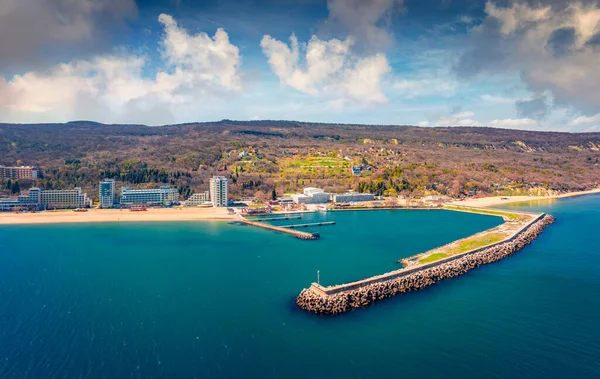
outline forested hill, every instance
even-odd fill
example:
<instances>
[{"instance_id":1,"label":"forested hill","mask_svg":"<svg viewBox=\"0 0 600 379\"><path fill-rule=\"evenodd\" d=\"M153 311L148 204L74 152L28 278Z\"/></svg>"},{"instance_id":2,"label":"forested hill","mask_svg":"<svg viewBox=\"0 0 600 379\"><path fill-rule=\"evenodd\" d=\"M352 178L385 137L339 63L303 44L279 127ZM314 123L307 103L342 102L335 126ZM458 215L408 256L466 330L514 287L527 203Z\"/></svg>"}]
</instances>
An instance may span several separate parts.
<instances>
[{"instance_id":1,"label":"forested hill","mask_svg":"<svg viewBox=\"0 0 600 379\"><path fill-rule=\"evenodd\" d=\"M417 195L430 192L456 195L463 193L483 192L582 189L600 183L598 163L600 156L600 133L572 134L471 127L447 127L425 128L402 125L368 125L322 124L287 121L238 121L224 120L219 122L183 124L152 127L141 125L108 125L87 121L76 121L63 124L0 124L0 165L39 165L46 170L46 177L34 184L55 188L82 186L92 194L99 178L106 176L114 177L129 185L150 186L156 183L167 183L177 186L186 194L206 189L206 180L215 173L228 175L232 180L232 192L237 195L292 191L309 183L334 190L353 189L372 190L379 193L404 193ZM349 165L363 165L366 169L361 176L352 176Z\"/></svg>"}]
</instances>

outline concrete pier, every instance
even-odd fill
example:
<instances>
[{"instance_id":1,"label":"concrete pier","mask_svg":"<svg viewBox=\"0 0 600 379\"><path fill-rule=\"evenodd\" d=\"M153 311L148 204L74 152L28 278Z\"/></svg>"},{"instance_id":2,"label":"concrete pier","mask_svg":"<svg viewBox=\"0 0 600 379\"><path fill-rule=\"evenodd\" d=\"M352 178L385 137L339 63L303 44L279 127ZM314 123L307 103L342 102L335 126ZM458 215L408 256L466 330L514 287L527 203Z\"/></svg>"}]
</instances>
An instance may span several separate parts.
<instances>
[{"instance_id":1,"label":"concrete pier","mask_svg":"<svg viewBox=\"0 0 600 379\"><path fill-rule=\"evenodd\" d=\"M254 226L278 232L292 235L297 238L305 240L315 240L320 238L319 233L311 233L303 232L279 226L276 226L264 223L249 220L240 215L239 214L238 220L245 224Z\"/></svg>"},{"instance_id":2,"label":"concrete pier","mask_svg":"<svg viewBox=\"0 0 600 379\"><path fill-rule=\"evenodd\" d=\"M335 221L324 221L326 222L309 223L301 224L285 225L281 225L281 227L293 229L294 228L300 228L311 227L320 226L335 225Z\"/></svg>"},{"instance_id":3,"label":"concrete pier","mask_svg":"<svg viewBox=\"0 0 600 379\"><path fill-rule=\"evenodd\" d=\"M504 240L487 246L451 256L437 261L406 269L402 269L354 282L335 286L325 287L313 282L309 288L302 291L296 300L298 306L307 311L319 314L338 314L369 305L373 302L399 294L418 290L443 280L461 275L482 265L498 261L515 253L531 242L549 225L555 221L553 216L540 214Z\"/></svg>"},{"instance_id":4,"label":"concrete pier","mask_svg":"<svg viewBox=\"0 0 600 379\"><path fill-rule=\"evenodd\" d=\"M252 221L256 221L260 222L267 221L288 220L291 220L300 219L303 217L300 215L291 215L291 216L271 217L262 217L251 219Z\"/></svg>"}]
</instances>

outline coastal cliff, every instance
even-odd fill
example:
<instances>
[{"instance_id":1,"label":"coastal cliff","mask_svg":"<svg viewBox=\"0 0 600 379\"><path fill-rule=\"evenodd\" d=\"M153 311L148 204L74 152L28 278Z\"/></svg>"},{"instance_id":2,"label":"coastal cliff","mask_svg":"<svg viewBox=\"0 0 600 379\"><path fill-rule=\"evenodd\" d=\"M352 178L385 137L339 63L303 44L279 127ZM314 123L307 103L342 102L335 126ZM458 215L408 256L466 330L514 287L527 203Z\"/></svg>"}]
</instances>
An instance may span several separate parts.
<instances>
[{"instance_id":1,"label":"coastal cliff","mask_svg":"<svg viewBox=\"0 0 600 379\"><path fill-rule=\"evenodd\" d=\"M333 315L339 314L370 305L374 301L380 300L400 294L418 290L444 280L462 275L471 270L483 265L496 262L517 252L537 238L546 227L554 222L554 216L544 215L513 238L507 241L476 252L465 254L453 260L441 262L437 265L425 267L421 270L412 272L407 275L379 281L363 286L338 293L328 294L325 288L314 285L300 293L296 300L296 304L301 308L311 313Z\"/></svg>"}]
</instances>

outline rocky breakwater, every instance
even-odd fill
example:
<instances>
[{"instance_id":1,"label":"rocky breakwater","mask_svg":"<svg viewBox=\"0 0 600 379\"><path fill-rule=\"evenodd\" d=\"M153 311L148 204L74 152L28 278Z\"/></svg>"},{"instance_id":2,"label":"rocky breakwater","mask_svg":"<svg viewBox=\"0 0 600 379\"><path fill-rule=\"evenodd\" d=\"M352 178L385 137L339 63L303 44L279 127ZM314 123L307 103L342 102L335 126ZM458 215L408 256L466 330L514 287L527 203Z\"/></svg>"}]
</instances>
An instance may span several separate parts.
<instances>
[{"instance_id":1,"label":"rocky breakwater","mask_svg":"<svg viewBox=\"0 0 600 379\"><path fill-rule=\"evenodd\" d=\"M488 248L471 253L465 253L458 257L449 257L435 265L425 265L422 270L412 270L405 275L397 275L392 278L379 281L363 286L345 291L328 294L327 289L316 285L302 291L296 300L297 305L301 308L312 313L334 315L350 311L357 308L367 306L375 301L424 288L445 279L456 277L480 266L498 261L515 253L530 243L549 225L554 222L554 216L545 215L509 240L495 245Z\"/></svg>"}]
</instances>

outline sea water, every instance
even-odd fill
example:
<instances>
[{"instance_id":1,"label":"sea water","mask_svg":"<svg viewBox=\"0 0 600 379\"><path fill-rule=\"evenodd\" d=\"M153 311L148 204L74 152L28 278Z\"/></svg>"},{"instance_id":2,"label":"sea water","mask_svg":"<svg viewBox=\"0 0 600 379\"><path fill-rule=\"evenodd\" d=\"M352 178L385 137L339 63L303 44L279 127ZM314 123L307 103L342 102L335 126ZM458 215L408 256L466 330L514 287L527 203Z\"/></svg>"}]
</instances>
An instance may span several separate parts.
<instances>
[{"instance_id":1,"label":"sea water","mask_svg":"<svg viewBox=\"0 0 600 379\"><path fill-rule=\"evenodd\" d=\"M304 215L302 219L275 222L281 224L335 221L335 225L306 229L322 233L319 241L306 241L254 227L217 222L72 224L0 227L0 379L9 378L364 378L387 377L460 378L585 378L600 377L600 250L597 237L600 217L600 196L589 196L519 208L551 213L558 219L534 243L513 256L421 291L389 299L339 317L324 317L306 313L295 306L294 297L320 275L321 284L332 285L400 268L397 260L500 224L500 218L446 211L350 211Z\"/></svg>"}]
</instances>

